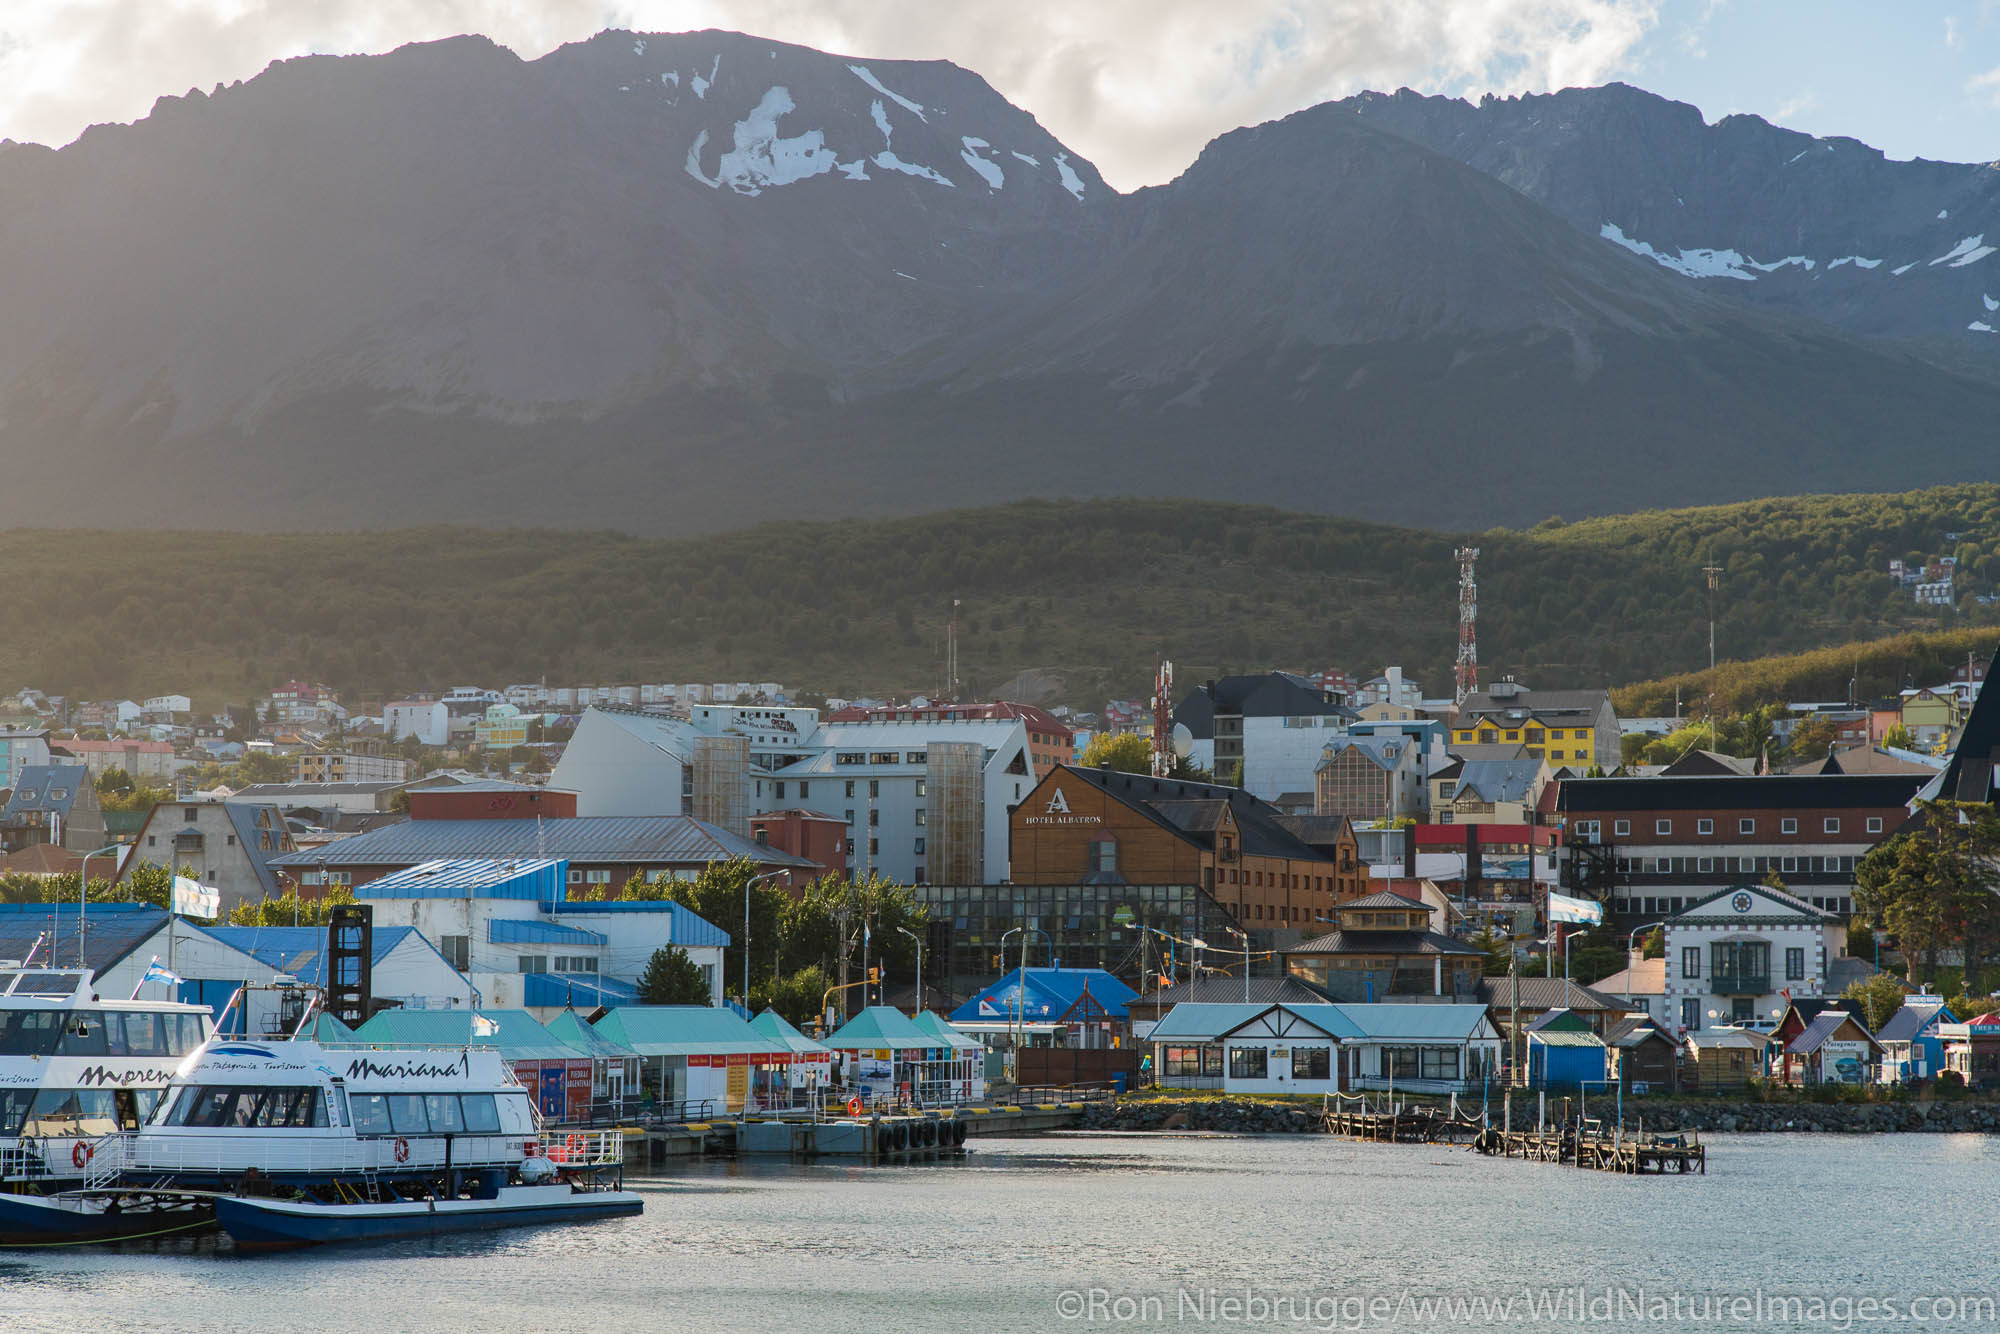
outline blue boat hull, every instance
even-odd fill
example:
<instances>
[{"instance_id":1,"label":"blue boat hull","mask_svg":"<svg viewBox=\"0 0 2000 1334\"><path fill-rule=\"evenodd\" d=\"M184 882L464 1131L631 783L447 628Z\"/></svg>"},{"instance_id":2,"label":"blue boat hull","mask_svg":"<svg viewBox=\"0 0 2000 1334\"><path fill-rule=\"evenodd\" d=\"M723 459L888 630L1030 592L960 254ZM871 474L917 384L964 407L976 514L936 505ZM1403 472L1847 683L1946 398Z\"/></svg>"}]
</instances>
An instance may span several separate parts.
<instances>
[{"instance_id":1,"label":"blue boat hull","mask_svg":"<svg viewBox=\"0 0 2000 1334\"><path fill-rule=\"evenodd\" d=\"M242 1249L269 1249L383 1240L592 1220L641 1213L640 1197L623 1191L565 1193L563 1197L450 1201L443 1204L315 1205L225 1196L216 1200L216 1220ZM505 1194L540 1196L540 1192L509 1191Z\"/></svg>"},{"instance_id":2,"label":"blue boat hull","mask_svg":"<svg viewBox=\"0 0 2000 1334\"><path fill-rule=\"evenodd\" d=\"M34 1196L0 1192L0 1248L64 1246L184 1234L213 1226L213 1212L200 1202L131 1207L115 1205L109 1197L84 1197Z\"/></svg>"}]
</instances>

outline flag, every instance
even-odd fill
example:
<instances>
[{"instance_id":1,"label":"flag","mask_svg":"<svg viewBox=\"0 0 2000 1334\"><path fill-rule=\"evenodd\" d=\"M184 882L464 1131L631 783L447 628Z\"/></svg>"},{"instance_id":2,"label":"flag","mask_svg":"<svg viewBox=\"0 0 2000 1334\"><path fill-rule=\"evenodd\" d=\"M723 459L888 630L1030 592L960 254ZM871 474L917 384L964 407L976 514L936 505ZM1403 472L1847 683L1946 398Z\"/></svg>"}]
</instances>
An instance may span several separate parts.
<instances>
[{"instance_id":1,"label":"flag","mask_svg":"<svg viewBox=\"0 0 2000 1334\"><path fill-rule=\"evenodd\" d=\"M1603 921L1602 904L1550 892L1547 899L1547 915L1550 923L1597 924Z\"/></svg>"},{"instance_id":2,"label":"flag","mask_svg":"<svg viewBox=\"0 0 2000 1334\"><path fill-rule=\"evenodd\" d=\"M219 889L201 884L191 878L176 875L173 880L171 905L173 913L210 920L219 917Z\"/></svg>"},{"instance_id":3,"label":"flag","mask_svg":"<svg viewBox=\"0 0 2000 1334\"><path fill-rule=\"evenodd\" d=\"M141 980L141 985L153 982L160 982L177 986L183 982L182 978L162 965L158 956L153 956Z\"/></svg>"},{"instance_id":4,"label":"flag","mask_svg":"<svg viewBox=\"0 0 2000 1334\"><path fill-rule=\"evenodd\" d=\"M475 1037L488 1037L497 1034L499 1027L497 1022L476 1013L471 1016L472 1031Z\"/></svg>"}]
</instances>

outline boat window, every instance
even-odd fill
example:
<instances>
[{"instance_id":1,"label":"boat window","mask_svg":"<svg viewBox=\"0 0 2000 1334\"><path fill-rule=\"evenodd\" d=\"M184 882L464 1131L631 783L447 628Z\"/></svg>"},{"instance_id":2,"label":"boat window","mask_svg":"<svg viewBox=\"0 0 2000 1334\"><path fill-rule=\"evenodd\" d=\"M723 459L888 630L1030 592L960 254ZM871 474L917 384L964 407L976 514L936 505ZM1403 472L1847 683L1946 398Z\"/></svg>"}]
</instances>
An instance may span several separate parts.
<instances>
[{"instance_id":1,"label":"boat window","mask_svg":"<svg viewBox=\"0 0 2000 1334\"><path fill-rule=\"evenodd\" d=\"M34 1096L34 1090L29 1089L0 1090L0 1137L12 1137L18 1135Z\"/></svg>"},{"instance_id":2,"label":"boat window","mask_svg":"<svg viewBox=\"0 0 2000 1334\"><path fill-rule=\"evenodd\" d=\"M198 1089L187 1086L170 1089L155 1108L148 1124L167 1125L185 1124L185 1109L199 1093Z\"/></svg>"},{"instance_id":3,"label":"boat window","mask_svg":"<svg viewBox=\"0 0 2000 1334\"><path fill-rule=\"evenodd\" d=\"M468 1133L481 1134L499 1133L500 1127L494 1094L461 1094L464 1127Z\"/></svg>"},{"instance_id":4,"label":"boat window","mask_svg":"<svg viewBox=\"0 0 2000 1334\"><path fill-rule=\"evenodd\" d=\"M392 1132L386 1096L382 1095L360 1094L349 1094L351 1122L357 1135L386 1135Z\"/></svg>"},{"instance_id":5,"label":"boat window","mask_svg":"<svg viewBox=\"0 0 2000 1334\"><path fill-rule=\"evenodd\" d=\"M72 1011L65 1018L59 1054L66 1056L102 1056L107 1054L104 1014L100 1012Z\"/></svg>"},{"instance_id":6,"label":"boat window","mask_svg":"<svg viewBox=\"0 0 2000 1334\"><path fill-rule=\"evenodd\" d=\"M397 1134L424 1133L428 1128L423 1095L389 1095L391 1122Z\"/></svg>"},{"instance_id":7,"label":"boat window","mask_svg":"<svg viewBox=\"0 0 2000 1334\"><path fill-rule=\"evenodd\" d=\"M114 1133L118 1128L114 1092L110 1090L42 1089L37 1094L21 1133L27 1137L93 1137Z\"/></svg>"},{"instance_id":8,"label":"boat window","mask_svg":"<svg viewBox=\"0 0 2000 1334\"><path fill-rule=\"evenodd\" d=\"M63 1013L57 1011L0 1010L0 1055L54 1055L60 1038Z\"/></svg>"},{"instance_id":9,"label":"boat window","mask_svg":"<svg viewBox=\"0 0 2000 1334\"><path fill-rule=\"evenodd\" d=\"M465 1127L460 1113L459 1100L454 1094L434 1094L425 1096L425 1101L430 1127L434 1132L448 1134L461 1133Z\"/></svg>"},{"instance_id":10,"label":"boat window","mask_svg":"<svg viewBox=\"0 0 2000 1334\"><path fill-rule=\"evenodd\" d=\"M203 1015L183 1013L160 1016L167 1026L169 1037L169 1055L184 1055L197 1049L205 1039Z\"/></svg>"},{"instance_id":11,"label":"boat window","mask_svg":"<svg viewBox=\"0 0 2000 1334\"><path fill-rule=\"evenodd\" d=\"M159 1090L133 1090L139 1120L142 1124L150 1122L153 1115L163 1096Z\"/></svg>"},{"instance_id":12,"label":"boat window","mask_svg":"<svg viewBox=\"0 0 2000 1334\"><path fill-rule=\"evenodd\" d=\"M168 1016L144 1012L106 1013L108 1055L163 1056L173 1054L166 1030Z\"/></svg>"},{"instance_id":13,"label":"boat window","mask_svg":"<svg viewBox=\"0 0 2000 1334\"><path fill-rule=\"evenodd\" d=\"M19 979L12 988L12 994L18 996L53 996L66 997L74 994L83 980L80 972L27 972L19 975Z\"/></svg>"}]
</instances>

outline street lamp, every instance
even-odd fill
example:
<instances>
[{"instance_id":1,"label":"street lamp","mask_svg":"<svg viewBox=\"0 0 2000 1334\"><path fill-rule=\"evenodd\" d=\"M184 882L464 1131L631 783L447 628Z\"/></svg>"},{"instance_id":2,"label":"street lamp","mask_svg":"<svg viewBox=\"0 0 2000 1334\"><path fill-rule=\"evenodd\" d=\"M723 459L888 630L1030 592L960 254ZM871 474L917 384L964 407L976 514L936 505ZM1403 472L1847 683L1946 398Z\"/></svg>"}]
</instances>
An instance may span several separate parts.
<instances>
[{"instance_id":1,"label":"street lamp","mask_svg":"<svg viewBox=\"0 0 2000 1334\"><path fill-rule=\"evenodd\" d=\"M745 881L744 897L743 937L741 947L743 957L742 976L742 1001L746 1012L749 1008L749 978L750 956L749 948L750 930L750 888L761 881L774 879L790 873L781 869L755 875Z\"/></svg>"},{"instance_id":2,"label":"street lamp","mask_svg":"<svg viewBox=\"0 0 2000 1334\"><path fill-rule=\"evenodd\" d=\"M924 1008L924 985L922 965L923 957L923 941L914 932L899 926L896 930L912 939L916 947L917 1010L920 1015Z\"/></svg>"}]
</instances>

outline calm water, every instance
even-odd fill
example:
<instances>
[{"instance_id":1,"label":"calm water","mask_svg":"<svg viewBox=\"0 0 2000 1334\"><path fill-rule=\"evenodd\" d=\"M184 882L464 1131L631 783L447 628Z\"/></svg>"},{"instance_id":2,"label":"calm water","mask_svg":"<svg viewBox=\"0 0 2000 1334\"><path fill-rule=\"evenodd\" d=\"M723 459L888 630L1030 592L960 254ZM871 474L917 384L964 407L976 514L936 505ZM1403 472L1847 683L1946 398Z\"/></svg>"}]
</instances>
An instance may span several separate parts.
<instances>
[{"instance_id":1,"label":"calm water","mask_svg":"<svg viewBox=\"0 0 2000 1334\"><path fill-rule=\"evenodd\" d=\"M1989 1237L1999 1219L2000 1139L1979 1137L1715 1137L1708 1177L1639 1180L1478 1157L1459 1149L1351 1145L1322 1138L1079 1136L980 1141L962 1165L862 1169L707 1163L631 1182L647 1196L644 1217L585 1226L251 1258L216 1245L0 1255L0 1330L15 1331L585 1330L846 1332L1175 1328L1179 1329L1690 1328L1718 1330L1859 1328L1857 1302L1966 1296L2000 1297L2000 1272L1928 1237ZM1622 1320L1545 1306L1533 1321L1525 1294L1581 1283L1602 1303L1607 1286L1625 1290ZM1426 1319L1416 1303L1436 1297L1515 1299L1513 1318ZM1764 1315L1690 1304L1677 1322L1662 1303L1754 1295L1763 1288ZM1789 1320L1769 1304L1774 1293L1833 1302ZM1979 1319L1905 1318L1902 1328L2000 1329ZM1291 1304L1233 1313L1206 1295L1244 1297Z\"/></svg>"}]
</instances>

